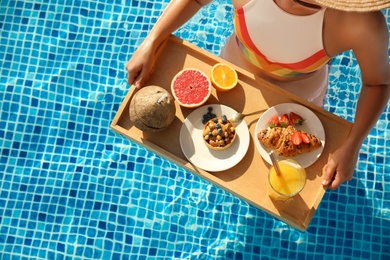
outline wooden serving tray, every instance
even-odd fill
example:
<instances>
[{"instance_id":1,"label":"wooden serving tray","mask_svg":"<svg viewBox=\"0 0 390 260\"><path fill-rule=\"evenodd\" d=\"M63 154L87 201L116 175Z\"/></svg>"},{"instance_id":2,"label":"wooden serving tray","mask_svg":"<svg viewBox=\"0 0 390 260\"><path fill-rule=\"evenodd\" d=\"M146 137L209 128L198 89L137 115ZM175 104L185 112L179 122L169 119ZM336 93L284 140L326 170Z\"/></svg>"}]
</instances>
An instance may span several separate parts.
<instances>
[{"instance_id":1,"label":"wooden serving tray","mask_svg":"<svg viewBox=\"0 0 390 260\"><path fill-rule=\"evenodd\" d=\"M185 68L196 68L209 75L212 66L220 61L230 64L237 71L239 80L238 84L234 89L227 92L217 92L215 88L207 104L223 104L243 113L250 113L256 111L262 112L244 118L248 126L251 138L247 153L237 165L230 169L220 172L210 173L200 169L188 162L180 147L179 134L183 121L194 109L180 107L176 101L176 117L173 122L166 130L155 133L143 132L133 126L129 118L129 105L132 96L135 92L135 88L131 87L112 122L111 127L114 131L140 144L211 182L290 225L302 231L306 230L322 199L325 191L321 183L322 179L322 168L326 164L329 154L334 152L348 135L352 126L351 123L280 88L246 71L175 36L171 35L160 49L154 73L145 85L158 85L170 91L171 81L176 73ZM270 199L267 193L267 176L270 166L261 156L257 150L253 140L256 123L263 112L275 105L289 102L297 103L305 106L313 111L318 117L322 123L326 134L326 143L322 154L316 162L306 169L307 175L307 184L300 194L286 202L278 202Z\"/></svg>"}]
</instances>

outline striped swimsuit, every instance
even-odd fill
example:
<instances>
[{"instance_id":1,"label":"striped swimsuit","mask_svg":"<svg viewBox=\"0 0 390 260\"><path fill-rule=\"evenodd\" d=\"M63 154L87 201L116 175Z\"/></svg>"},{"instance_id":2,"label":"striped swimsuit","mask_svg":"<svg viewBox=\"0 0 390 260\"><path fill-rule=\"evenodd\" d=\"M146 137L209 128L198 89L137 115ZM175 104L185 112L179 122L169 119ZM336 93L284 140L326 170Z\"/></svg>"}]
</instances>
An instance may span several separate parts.
<instances>
[{"instance_id":1,"label":"striped swimsuit","mask_svg":"<svg viewBox=\"0 0 390 260\"><path fill-rule=\"evenodd\" d=\"M294 77L312 72L322 67L330 60L324 49L322 36L323 30L323 21L325 8L311 15L299 16L290 14L281 9L273 0L253 0L241 8L235 10L234 23L237 43L245 58L254 65L277 76L289 78Z\"/></svg>"}]
</instances>

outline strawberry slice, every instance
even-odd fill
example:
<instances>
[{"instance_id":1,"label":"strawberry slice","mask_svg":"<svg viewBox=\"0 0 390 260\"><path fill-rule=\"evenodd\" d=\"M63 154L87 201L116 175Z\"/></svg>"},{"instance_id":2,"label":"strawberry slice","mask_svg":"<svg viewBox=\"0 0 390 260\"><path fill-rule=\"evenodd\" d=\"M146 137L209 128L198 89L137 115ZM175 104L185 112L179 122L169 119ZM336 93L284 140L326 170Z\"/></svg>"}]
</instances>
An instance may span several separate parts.
<instances>
[{"instance_id":1,"label":"strawberry slice","mask_svg":"<svg viewBox=\"0 0 390 260\"><path fill-rule=\"evenodd\" d=\"M302 142L302 137L301 132L297 131L291 136L291 140L294 145L300 145Z\"/></svg>"},{"instance_id":2,"label":"strawberry slice","mask_svg":"<svg viewBox=\"0 0 390 260\"><path fill-rule=\"evenodd\" d=\"M298 125L302 125L302 124L304 120L301 116L293 112L290 112L290 119L292 124L296 126Z\"/></svg>"},{"instance_id":3,"label":"strawberry slice","mask_svg":"<svg viewBox=\"0 0 390 260\"><path fill-rule=\"evenodd\" d=\"M279 122L281 127L284 128L285 128L290 125L290 121L288 116L289 115L285 114L280 118Z\"/></svg>"},{"instance_id":4,"label":"strawberry slice","mask_svg":"<svg viewBox=\"0 0 390 260\"><path fill-rule=\"evenodd\" d=\"M307 144L311 142L309 141L311 141L309 136L305 133L301 132L301 137L303 142Z\"/></svg>"},{"instance_id":5,"label":"strawberry slice","mask_svg":"<svg viewBox=\"0 0 390 260\"><path fill-rule=\"evenodd\" d=\"M270 118L267 123L270 128L278 127L279 125L279 117L277 116L273 116L275 117Z\"/></svg>"}]
</instances>

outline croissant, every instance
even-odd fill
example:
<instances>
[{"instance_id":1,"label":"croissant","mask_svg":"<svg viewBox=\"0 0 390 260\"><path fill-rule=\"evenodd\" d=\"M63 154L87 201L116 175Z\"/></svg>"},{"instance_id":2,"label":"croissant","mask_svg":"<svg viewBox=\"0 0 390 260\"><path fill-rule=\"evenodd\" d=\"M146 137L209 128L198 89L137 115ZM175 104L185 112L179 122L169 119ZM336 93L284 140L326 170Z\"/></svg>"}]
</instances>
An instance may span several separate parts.
<instances>
[{"instance_id":1,"label":"croissant","mask_svg":"<svg viewBox=\"0 0 390 260\"><path fill-rule=\"evenodd\" d=\"M275 127L270 129L261 130L258 134L258 138L261 143L266 147L274 151L277 155L285 157L293 157L304 153L308 153L322 146L321 141L315 136L307 133L303 131L297 129L290 125L286 128L279 127ZM307 142L302 142L298 145L296 145L292 142L292 138L293 134L298 131L307 135L308 139Z\"/></svg>"}]
</instances>

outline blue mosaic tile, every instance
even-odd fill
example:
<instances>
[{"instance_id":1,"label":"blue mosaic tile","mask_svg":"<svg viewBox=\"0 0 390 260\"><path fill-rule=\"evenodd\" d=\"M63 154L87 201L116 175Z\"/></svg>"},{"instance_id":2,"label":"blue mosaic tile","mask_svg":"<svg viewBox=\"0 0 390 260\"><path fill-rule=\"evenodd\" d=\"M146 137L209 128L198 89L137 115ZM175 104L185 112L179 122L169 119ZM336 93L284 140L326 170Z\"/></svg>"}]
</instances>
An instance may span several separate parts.
<instances>
[{"instance_id":1,"label":"blue mosaic tile","mask_svg":"<svg viewBox=\"0 0 390 260\"><path fill-rule=\"evenodd\" d=\"M0 62L2 66L0 76L0 259L276 259L390 259L389 239L390 173L390 139L390 107L386 108L380 119L362 146L354 178L337 190L326 193L307 232L300 232L223 190L136 144L112 132L109 126L128 89L123 67L157 20L169 1L68 1L62 2L0 1ZM231 4L223 0L217 0L197 14L175 34L218 56L225 39L233 32L232 24L225 22L232 19L233 11ZM333 59L325 108L352 123L361 82L356 60L349 51ZM388 11L385 16L390 21Z\"/></svg>"}]
</instances>

